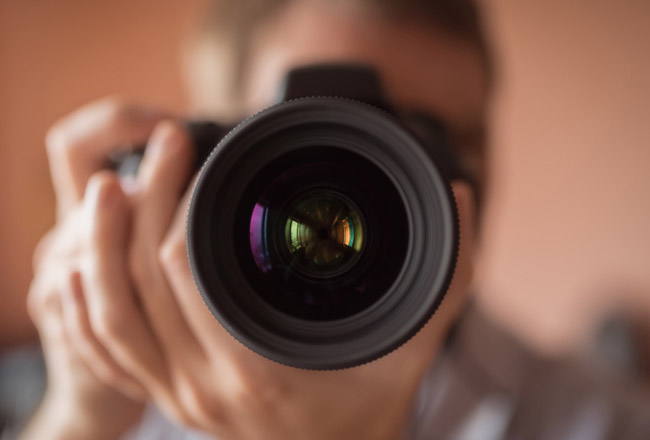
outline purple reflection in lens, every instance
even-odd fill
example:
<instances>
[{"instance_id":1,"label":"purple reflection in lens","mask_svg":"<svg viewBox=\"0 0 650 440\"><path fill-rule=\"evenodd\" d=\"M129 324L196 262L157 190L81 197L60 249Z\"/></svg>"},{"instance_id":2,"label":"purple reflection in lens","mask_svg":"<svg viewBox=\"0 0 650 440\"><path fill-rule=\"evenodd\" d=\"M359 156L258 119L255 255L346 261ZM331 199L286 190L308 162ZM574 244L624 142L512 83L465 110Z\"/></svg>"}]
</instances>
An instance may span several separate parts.
<instances>
[{"instance_id":1,"label":"purple reflection in lens","mask_svg":"<svg viewBox=\"0 0 650 440\"><path fill-rule=\"evenodd\" d=\"M253 210L250 223L250 244L253 257L259 269L264 273L272 269L272 266L269 257L266 229L266 224L268 216L268 212L267 208L259 203L257 203Z\"/></svg>"}]
</instances>

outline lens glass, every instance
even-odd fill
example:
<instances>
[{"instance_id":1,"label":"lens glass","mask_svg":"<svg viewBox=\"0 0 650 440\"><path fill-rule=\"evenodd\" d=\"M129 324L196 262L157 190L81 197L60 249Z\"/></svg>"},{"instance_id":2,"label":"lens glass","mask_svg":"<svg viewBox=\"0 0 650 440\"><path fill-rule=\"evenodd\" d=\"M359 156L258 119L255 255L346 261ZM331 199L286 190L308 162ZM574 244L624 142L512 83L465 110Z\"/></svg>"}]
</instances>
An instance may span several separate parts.
<instances>
[{"instance_id":1,"label":"lens glass","mask_svg":"<svg viewBox=\"0 0 650 440\"><path fill-rule=\"evenodd\" d=\"M289 154L272 162L257 174L245 192L237 211L235 243L241 266L247 279L259 296L278 310L296 317L313 320L337 319L353 315L371 306L389 289L402 267L409 237L406 213L399 194L389 177L368 159L342 149L313 147Z\"/></svg>"},{"instance_id":2,"label":"lens glass","mask_svg":"<svg viewBox=\"0 0 650 440\"><path fill-rule=\"evenodd\" d=\"M298 197L283 210L287 218L284 222L284 241L280 243L280 251L285 263L300 275L317 278L337 276L354 266L362 250L363 242L363 225L362 216L355 204L342 194L329 190L312 190ZM251 229L251 245L254 250L259 240L256 227ZM262 262L257 262L259 267L263 267ZM257 222L251 222L252 226Z\"/></svg>"}]
</instances>

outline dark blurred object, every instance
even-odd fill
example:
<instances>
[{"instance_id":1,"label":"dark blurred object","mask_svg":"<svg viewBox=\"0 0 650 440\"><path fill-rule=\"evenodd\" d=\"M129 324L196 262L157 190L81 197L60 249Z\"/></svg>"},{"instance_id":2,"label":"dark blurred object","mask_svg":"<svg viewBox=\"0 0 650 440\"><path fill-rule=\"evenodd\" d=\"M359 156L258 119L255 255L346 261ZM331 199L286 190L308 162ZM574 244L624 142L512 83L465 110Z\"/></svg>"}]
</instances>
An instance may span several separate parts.
<instances>
[{"instance_id":1,"label":"dark blurred object","mask_svg":"<svg viewBox=\"0 0 650 440\"><path fill-rule=\"evenodd\" d=\"M25 348L18 350L10 351L0 357L0 440L7 440L15 438L23 426L38 406L45 390L46 382L46 374L45 365L41 350L37 348Z\"/></svg>"},{"instance_id":2,"label":"dark blurred object","mask_svg":"<svg viewBox=\"0 0 650 440\"><path fill-rule=\"evenodd\" d=\"M604 321L594 339L593 346L589 347L585 356L587 362L592 361L603 363L624 377L633 378L642 381L647 368L640 330L629 317L621 315L613 315Z\"/></svg>"}]
</instances>

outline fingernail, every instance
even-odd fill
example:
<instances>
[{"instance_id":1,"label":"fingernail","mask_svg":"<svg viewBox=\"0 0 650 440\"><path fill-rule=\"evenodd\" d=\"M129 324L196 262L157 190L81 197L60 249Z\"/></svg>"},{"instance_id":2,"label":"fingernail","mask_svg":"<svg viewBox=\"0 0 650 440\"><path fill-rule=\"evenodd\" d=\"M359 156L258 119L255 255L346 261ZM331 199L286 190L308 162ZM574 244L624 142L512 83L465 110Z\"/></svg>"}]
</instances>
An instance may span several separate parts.
<instances>
[{"instance_id":1,"label":"fingernail","mask_svg":"<svg viewBox=\"0 0 650 440\"><path fill-rule=\"evenodd\" d=\"M96 204L101 207L113 206L120 198L121 194L121 186L116 177L106 175L99 178L93 182Z\"/></svg>"},{"instance_id":2,"label":"fingernail","mask_svg":"<svg viewBox=\"0 0 650 440\"><path fill-rule=\"evenodd\" d=\"M182 136L178 127L172 121L165 121L160 123L156 129L153 136L150 147L152 155L156 156L174 151L182 143Z\"/></svg>"},{"instance_id":3,"label":"fingernail","mask_svg":"<svg viewBox=\"0 0 650 440\"><path fill-rule=\"evenodd\" d=\"M98 197L98 203L102 206L109 206L113 204L117 198L117 193L113 185L109 184L105 184L100 187Z\"/></svg>"},{"instance_id":4,"label":"fingernail","mask_svg":"<svg viewBox=\"0 0 650 440\"><path fill-rule=\"evenodd\" d=\"M122 189L125 194L135 194L137 191L137 178L133 175L126 175L120 179L120 184Z\"/></svg>"},{"instance_id":5,"label":"fingernail","mask_svg":"<svg viewBox=\"0 0 650 440\"><path fill-rule=\"evenodd\" d=\"M112 197L110 183L107 179L108 171L101 171L91 177L87 186L84 198L84 205L91 207L104 205L111 202L110 201Z\"/></svg>"}]
</instances>

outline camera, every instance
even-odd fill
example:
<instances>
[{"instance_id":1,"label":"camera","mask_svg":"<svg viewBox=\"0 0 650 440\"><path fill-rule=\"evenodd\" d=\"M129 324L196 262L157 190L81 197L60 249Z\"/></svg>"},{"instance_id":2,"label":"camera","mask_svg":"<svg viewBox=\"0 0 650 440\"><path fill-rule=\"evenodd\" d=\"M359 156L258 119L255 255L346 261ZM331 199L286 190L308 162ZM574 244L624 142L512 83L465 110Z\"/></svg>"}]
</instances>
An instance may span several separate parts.
<instances>
[{"instance_id":1,"label":"camera","mask_svg":"<svg viewBox=\"0 0 650 440\"><path fill-rule=\"evenodd\" d=\"M459 236L457 209L449 181L463 177L447 140L444 124L429 114L399 111L386 99L378 73L371 67L351 64L301 66L288 72L279 90L278 103L248 118L233 127L209 122L188 122L202 164L193 191L187 219L187 249L193 276L207 307L226 330L247 347L269 359L297 368L330 370L356 366L381 357L408 341L431 317L440 304L451 281L457 259Z\"/></svg>"}]
</instances>

